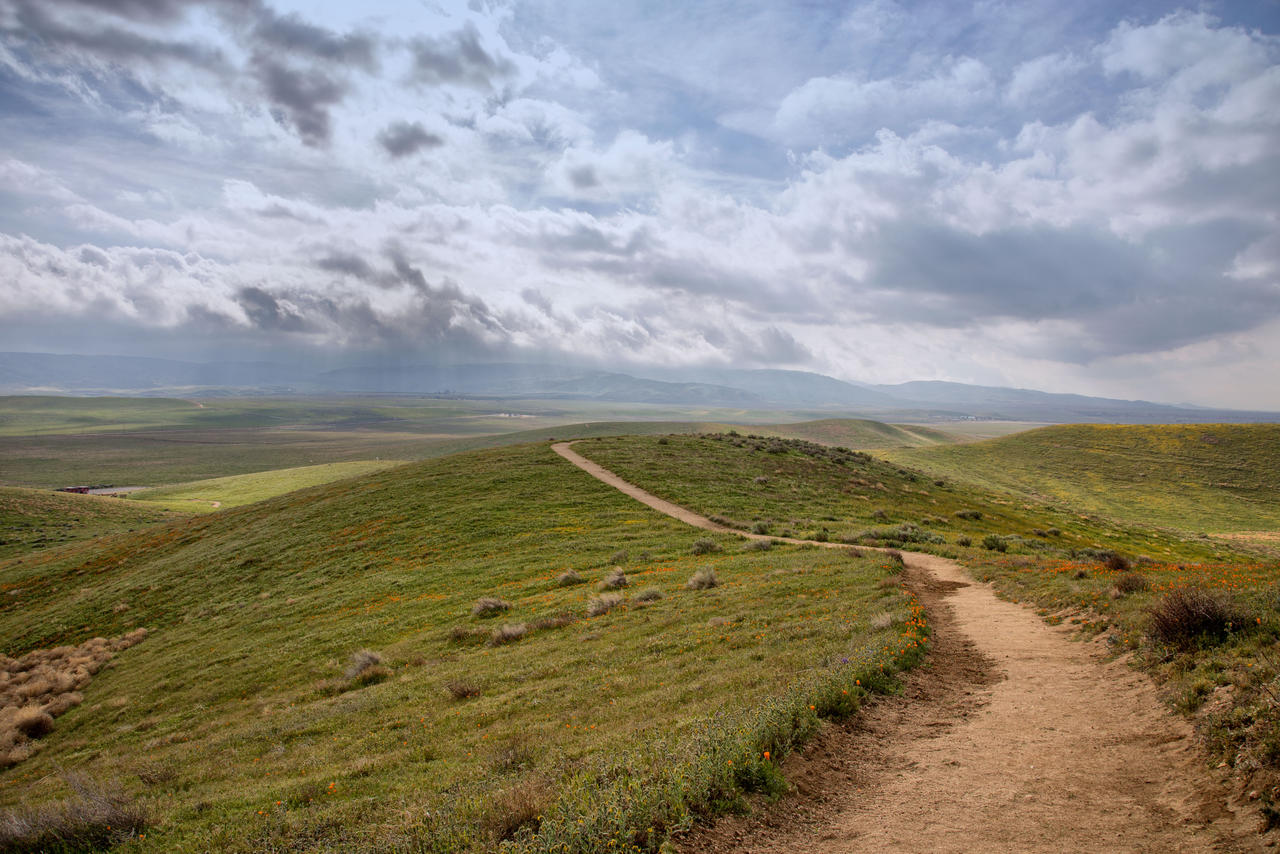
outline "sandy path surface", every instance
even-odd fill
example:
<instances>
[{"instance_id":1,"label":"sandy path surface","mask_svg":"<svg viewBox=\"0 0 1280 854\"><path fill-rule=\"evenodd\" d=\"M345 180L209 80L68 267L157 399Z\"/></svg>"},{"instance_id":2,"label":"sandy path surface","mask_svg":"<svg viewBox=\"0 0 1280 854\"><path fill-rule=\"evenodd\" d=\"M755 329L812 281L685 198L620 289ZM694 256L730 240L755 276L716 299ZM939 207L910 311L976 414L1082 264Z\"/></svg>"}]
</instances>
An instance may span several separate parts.
<instances>
[{"instance_id":1,"label":"sandy path surface","mask_svg":"<svg viewBox=\"0 0 1280 854\"><path fill-rule=\"evenodd\" d=\"M1251 810L1232 809L1226 779L1210 771L1189 724L1165 711L1150 680L1119 662L1103 662L1093 645L1072 641L1066 629L1050 627L1025 607L997 599L988 586L974 582L956 562L925 554L906 553L908 580L930 614L934 632L929 664L909 675L904 694L876 701L844 727L832 727L783 768L796 790L774 805L760 804L751 816L726 818L677 840L683 852L831 852L1152 852L1266 851ZM651 507L701 528L726 530L703 517L644 492L575 453L565 444L552 446L561 456Z\"/></svg>"}]
</instances>

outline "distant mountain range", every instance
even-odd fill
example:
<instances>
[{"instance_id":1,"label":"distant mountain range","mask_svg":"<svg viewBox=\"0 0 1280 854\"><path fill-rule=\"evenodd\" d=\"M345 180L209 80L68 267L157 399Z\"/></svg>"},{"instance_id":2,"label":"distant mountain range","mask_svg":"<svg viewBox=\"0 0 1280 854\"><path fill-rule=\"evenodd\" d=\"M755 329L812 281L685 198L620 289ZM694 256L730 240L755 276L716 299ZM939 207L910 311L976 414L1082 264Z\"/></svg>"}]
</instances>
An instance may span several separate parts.
<instances>
[{"instance_id":1,"label":"distant mountain range","mask_svg":"<svg viewBox=\"0 0 1280 854\"><path fill-rule=\"evenodd\" d=\"M894 421L936 421L978 419L1054 422L1173 423L1280 421L1280 413L1211 409L947 382L910 382L890 386L852 383L810 372L773 370L695 369L655 369L638 375L543 364L495 363L491 364L366 366L317 371L306 366L264 362L199 363L140 357L0 353L0 394L42 394L172 396L374 394L531 398L853 414Z\"/></svg>"}]
</instances>

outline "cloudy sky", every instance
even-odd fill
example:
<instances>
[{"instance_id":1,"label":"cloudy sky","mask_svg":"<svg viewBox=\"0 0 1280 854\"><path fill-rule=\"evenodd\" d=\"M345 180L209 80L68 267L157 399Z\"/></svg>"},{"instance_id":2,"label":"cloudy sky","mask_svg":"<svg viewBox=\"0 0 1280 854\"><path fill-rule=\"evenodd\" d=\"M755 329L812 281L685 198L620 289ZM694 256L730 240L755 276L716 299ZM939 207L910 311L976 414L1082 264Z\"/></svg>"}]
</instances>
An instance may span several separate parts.
<instances>
[{"instance_id":1,"label":"cloudy sky","mask_svg":"<svg viewBox=\"0 0 1280 854\"><path fill-rule=\"evenodd\" d=\"M193 359L305 358L313 361L576 360L615 368L687 364L800 368L867 382L943 379L1159 400L1280 409L1280 0L1231 3L998 2L639 2L363 0L0 0L0 350L158 355Z\"/></svg>"}]
</instances>

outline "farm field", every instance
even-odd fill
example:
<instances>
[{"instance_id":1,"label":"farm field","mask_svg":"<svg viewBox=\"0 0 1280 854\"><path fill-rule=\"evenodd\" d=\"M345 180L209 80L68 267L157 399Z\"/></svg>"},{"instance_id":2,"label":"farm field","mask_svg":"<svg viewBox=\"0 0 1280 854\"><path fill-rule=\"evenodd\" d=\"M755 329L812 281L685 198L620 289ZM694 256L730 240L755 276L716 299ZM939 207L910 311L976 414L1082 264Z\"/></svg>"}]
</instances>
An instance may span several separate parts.
<instances>
[{"instance_id":1,"label":"farm field","mask_svg":"<svg viewBox=\"0 0 1280 854\"><path fill-rule=\"evenodd\" d=\"M926 630L886 560L809 547L746 550L738 537L694 531L647 510L558 460L543 444L421 462L220 512L0 563L0 633L9 656L147 627L146 639L117 654L29 758L0 775L0 803L14 810L67 796L66 767L136 799L151 817L129 850L175 851L479 849L505 837L592 851L609 839L648 847L692 812L729 804L741 791L777 789L775 763L823 718L847 713L867 687L888 688L884 674L918 659ZM596 617L587 614L598 584L617 565L629 578L620 602ZM511 604L491 620L472 615L472 606L486 595ZM711 589L686 589L686 581L705 568L720 581ZM351 657L367 648L381 663L353 673ZM562 587L559 576L570 570L584 581Z\"/></svg>"},{"instance_id":2,"label":"farm field","mask_svg":"<svg viewBox=\"0 0 1280 854\"><path fill-rule=\"evenodd\" d=\"M195 481L189 483L143 490L128 495L129 501L190 513L202 513L254 503L303 489L374 472L400 465L403 461L358 461L271 470L249 474Z\"/></svg>"}]
</instances>

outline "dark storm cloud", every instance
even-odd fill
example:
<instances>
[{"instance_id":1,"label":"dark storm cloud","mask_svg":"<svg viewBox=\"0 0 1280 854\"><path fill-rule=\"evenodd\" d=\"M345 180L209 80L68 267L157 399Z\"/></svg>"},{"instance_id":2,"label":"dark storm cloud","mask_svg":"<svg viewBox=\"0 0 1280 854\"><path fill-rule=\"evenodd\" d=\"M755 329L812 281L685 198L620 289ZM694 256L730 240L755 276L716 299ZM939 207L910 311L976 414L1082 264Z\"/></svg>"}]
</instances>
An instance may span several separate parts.
<instances>
[{"instance_id":1,"label":"dark storm cloud","mask_svg":"<svg viewBox=\"0 0 1280 854\"><path fill-rule=\"evenodd\" d=\"M346 93L346 85L315 69L297 69L283 64L261 52L253 58L253 66L264 91L272 105L271 113L278 123L293 128L305 144L315 147L327 144L331 135L331 118L328 108L340 102Z\"/></svg>"},{"instance_id":2,"label":"dark storm cloud","mask_svg":"<svg viewBox=\"0 0 1280 854\"><path fill-rule=\"evenodd\" d=\"M358 256L342 253L333 253L315 262L318 267L323 270L348 275L365 281L372 280L375 276L375 271L366 261Z\"/></svg>"},{"instance_id":3,"label":"dark storm cloud","mask_svg":"<svg viewBox=\"0 0 1280 854\"><path fill-rule=\"evenodd\" d=\"M1015 228L976 235L939 224L896 224L868 241L874 264L865 283L851 285L858 306L878 319L959 329L998 319L1073 321L1083 330L1079 337L1048 343L1038 349L1075 362L1100 356L1167 350L1224 333L1248 330L1280 316L1280 292L1264 284L1225 276L1235 255L1263 235L1256 226L1230 218L1154 230L1140 243L1105 232L1079 228Z\"/></svg>"},{"instance_id":4,"label":"dark storm cloud","mask_svg":"<svg viewBox=\"0 0 1280 854\"><path fill-rule=\"evenodd\" d=\"M267 332L304 332L309 330L310 326L305 319L291 308L284 305L271 294L259 287L244 287L236 294L236 300L255 327Z\"/></svg>"},{"instance_id":5,"label":"dark storm cloud","mask_svg":"<svg viewBox=\"0 0 1280 854\"><path fill-rule=\"evenodd\" d=\"M483 89L493 88L494 83L515 75L516 68L510 60L493 56L480 44L479 34L474 25L469 22L464 28L452 34L436 38L418 37L410 43L413 60L412 78L418 82L431 85L454 84Z\"/></svg>"},{"instance_id":6,"label":"dark storm cloud","mask_svg":"<svg viewBox=\"0 0 1280 854\"><path fill-rule=\"evenodd\" d=\"M444 140L439 136L428 132L420 123L403 121L391 124L378 134L377 140L390 156L396 159L411 155L423 149L438 147L444 144Z\"/></svg>"},{"instance_id":7,"label":"dark storm cloud","mask_svg":"<svg viewBox=\"0 0 1280 854\"><path fill-rule=\"evenodd\" d=\"M367 34L351 33L340 35L328 29L308 23L295 13L283 16L279 16L269 10L263 9L253 33L259 42L273 49L285 51L295 55L304 55L331 63L354 65L370 71L376 67L376 39Z\"/></svg>"},{"instance_id":8,"label":"dark storm cloud","mask_svg":"<svg viewBox=\"0 0 1280 854\"><path fill-rule=\"evenodd\" d=\"M599 186L600 182L598 177L593 167L587 165L570 170L569 175L570 180L574 187L578 189L587 189Z\"/></svg>"}]
</instances>

